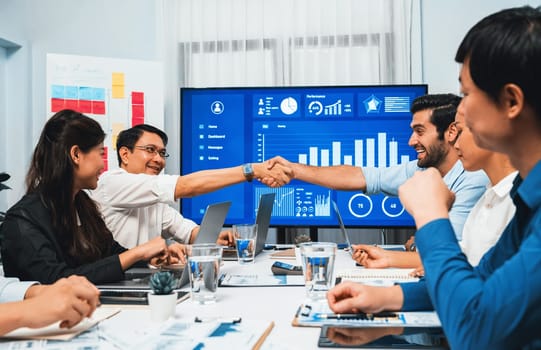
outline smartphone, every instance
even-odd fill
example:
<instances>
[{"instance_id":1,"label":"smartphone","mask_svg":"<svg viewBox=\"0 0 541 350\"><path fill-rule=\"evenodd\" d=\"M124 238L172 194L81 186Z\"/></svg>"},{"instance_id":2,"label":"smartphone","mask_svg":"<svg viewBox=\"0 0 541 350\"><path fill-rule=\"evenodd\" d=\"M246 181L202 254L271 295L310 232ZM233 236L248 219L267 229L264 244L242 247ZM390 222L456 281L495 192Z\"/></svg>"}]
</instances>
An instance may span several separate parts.
<instances>
[{"instance_id":1,"label":"smartphone","mask_svg":"<svg viewBox=\"0 0 541 350\"><path fill-rule=\"evenodd\" d=\"M302 267L278 261L275 261L271 267L271 269L274 275L302 275Z\"/></svg>"}]
</instances>

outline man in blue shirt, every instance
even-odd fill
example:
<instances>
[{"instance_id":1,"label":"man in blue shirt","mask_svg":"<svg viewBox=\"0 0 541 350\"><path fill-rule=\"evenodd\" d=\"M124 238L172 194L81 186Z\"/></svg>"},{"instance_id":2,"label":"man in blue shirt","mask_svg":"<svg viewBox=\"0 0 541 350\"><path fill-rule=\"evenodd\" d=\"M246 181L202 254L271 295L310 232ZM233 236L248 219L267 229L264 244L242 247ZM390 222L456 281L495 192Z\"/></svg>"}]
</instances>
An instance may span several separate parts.
<instances>
[{"instance_id":1,"label":"man in blue shirt","mask_svg":"<svg viewBox=\"0 0 541 350\"><path fill-rule=\"evenodd\" d=\"M507 154L513 165L520 172L510 193L516 207L516 214L495 246L485 254L478 266L473 268L462 253L454 235L447 211L453 197L434 168L417 173L400 188L399 195L406 208L414 216L418 229L416 240L427 278L421 283L398 285L386 288L379 288L350 284L339 285L328 294L329 306L336 312L358 310L373 312L384 310L414 310L435 307L452 349L486 349L541 348L541 335L538 330L541 319L541 222L541 86L541 11L530 6L500 11L483 19L471 29L463 40L456 54L456 61L462 64L459 78L464 98L459 107L478 145L490 150Z\"/></svg>"},{"instance_id":2,"label":"man in blue shirt","mask_svg":"<svg viewBox=\"0 0 541 350\"><path fill-rule=\"evenodd\" d=\"M458 96L451 94L431 94L417 97L411 105L412 120L410 124L412 131L408 144L417 151L417 160L390 167L358 167L346 165L323 167L312 166L296 163L292 163L281 157L276 157L268 161L269 165L280 164L293 169L293 178L338 190L353 191L360 190L368 194L382 193L387 195L398 196L398 187L419 170L429 167L437 168L450 190L456 195L456 199L449 213L453 227L459 241L462 235L462 229L468 213L486 189L488 179L483 171L471 172L465 171L456 151L452 146L453 136L450 132L450 127L455 118L456 108L460 101ZM270 184L264 178L263 183Z\"/></svg>"}]
</instances>

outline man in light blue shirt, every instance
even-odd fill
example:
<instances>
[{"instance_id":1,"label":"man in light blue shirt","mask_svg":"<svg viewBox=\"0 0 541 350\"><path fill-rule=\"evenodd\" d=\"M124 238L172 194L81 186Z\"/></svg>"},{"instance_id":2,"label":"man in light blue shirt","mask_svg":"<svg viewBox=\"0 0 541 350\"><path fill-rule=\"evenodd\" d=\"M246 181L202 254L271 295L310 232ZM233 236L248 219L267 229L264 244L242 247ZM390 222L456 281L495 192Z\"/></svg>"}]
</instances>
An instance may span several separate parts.
<instances>
[{"instance_id":1,"label":"man in light blue shirt","mask_svg":"<svg viewBox=\"0 0 541 350\"><path fill-rule=\"evenodd\" d=\"M360 190L368 194L382 193L393 196L398 196L398 187L402 184L417 171L430 167L435 167L440 173L449 189L455 193L456 199L449 213L454 230L458 240L462 238L462 229L468 213L486 189L488 179L483 171L473 172L465 171L453 146L455 133L450 132L452 128L456 113L456 108L460 102L460 97L452 94L435 94L420 96L414 100L411 107L412 117L411 127L412 131L408 144L417 151L417 160L395 166L382 168L357 167L346 165L323 167L312 166L296 163L292 163L281 157L276 157L268 161L270 167L277 163L292 168L293 172L293 178L338 190L344 190L349 191Z\"/></svg>"}]
</instances>

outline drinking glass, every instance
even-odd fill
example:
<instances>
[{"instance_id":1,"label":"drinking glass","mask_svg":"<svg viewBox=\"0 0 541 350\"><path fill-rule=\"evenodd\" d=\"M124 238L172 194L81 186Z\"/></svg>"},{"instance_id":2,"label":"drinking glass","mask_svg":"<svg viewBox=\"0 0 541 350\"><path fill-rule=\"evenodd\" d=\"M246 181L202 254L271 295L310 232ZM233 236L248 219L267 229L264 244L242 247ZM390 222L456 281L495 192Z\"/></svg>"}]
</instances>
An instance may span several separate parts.
<instances>
[{"instance_id":1,"label":"drinking glass","mask_svg":"<svg viewBox=\"0 0 541 350\"><path fill-rule=\"evenodd\" d=\"M307 295L311 300L325 299L327 291L331 289L335 283L334 265L337 247L336 243L326 242L309 242L300 244L300 252Z\"/></svg>"},{"instance_id":2,"label":"drinking glass","mask_svg":"<svg viewBox=\"0 0 541 350\"><path fill-rule=\"evenodd\" d=\"M202 304L208 304L216 302L217 298L217 293L221 262L222 258L222 247L215 244L195 244L187 246L188 263L186 268L189 268L190 287L192 300L197 303Z\"/></svg>"},{"instance_id":3,"label":"drinking glass","mask_svg":"<svg viewBox=\"0 0 541 350\"><path fill-rule=\"evenodd\" d=\"M234 236L238 259L239 264L249 264L254 262L257 236L257 224L237 224L232 227Z\"/></svg>"}]
</instances>

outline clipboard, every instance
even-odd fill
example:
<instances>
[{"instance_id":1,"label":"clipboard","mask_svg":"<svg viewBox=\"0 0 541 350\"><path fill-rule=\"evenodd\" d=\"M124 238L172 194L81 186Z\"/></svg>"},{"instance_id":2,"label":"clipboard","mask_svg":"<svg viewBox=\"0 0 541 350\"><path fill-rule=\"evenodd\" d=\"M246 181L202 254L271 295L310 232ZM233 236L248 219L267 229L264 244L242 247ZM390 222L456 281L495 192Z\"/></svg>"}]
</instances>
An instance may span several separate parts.
<instances>
[{"instance_id":1,"label":"clipboard","mask_svg":"<svg viewBox=\"0 0 541 350\"><path fill-rule=\"evenodd\" d=\"M292 321L292 326L307 327L320 327L324 325L355 327L388 327L392 326L425 327L441 327L440 321L435 311L411 312L386 312L371 314L366 313L350 314L334 314L325 300L320 302L305 302L299 306Z\"/></svg>"}]
</instances>

